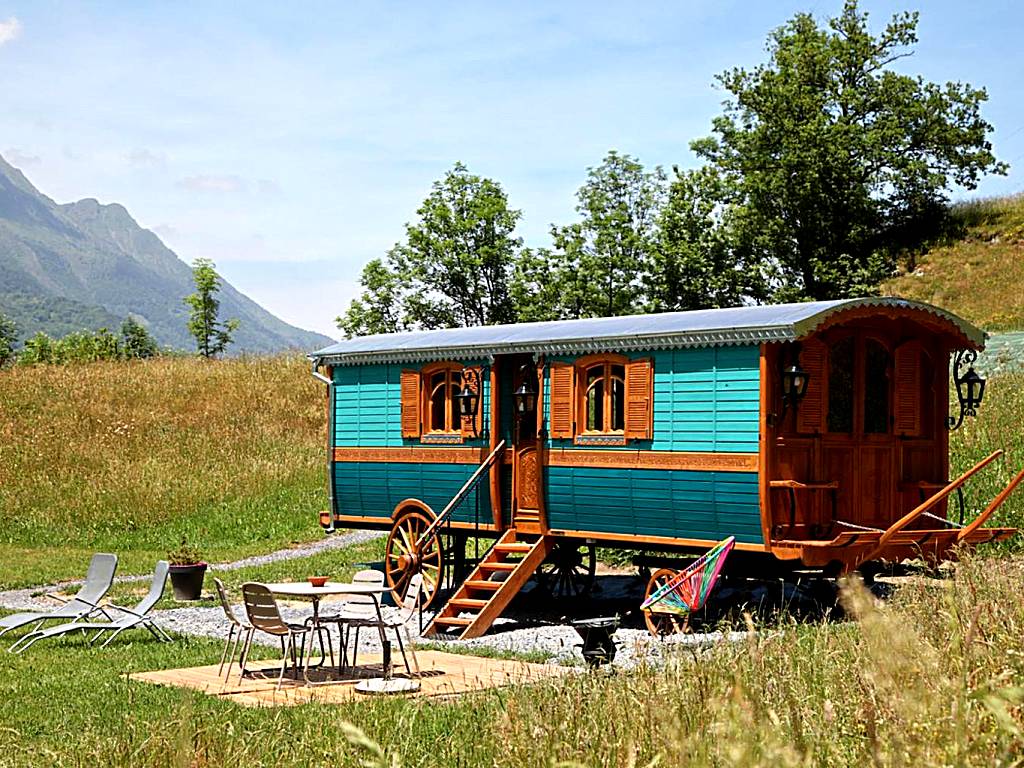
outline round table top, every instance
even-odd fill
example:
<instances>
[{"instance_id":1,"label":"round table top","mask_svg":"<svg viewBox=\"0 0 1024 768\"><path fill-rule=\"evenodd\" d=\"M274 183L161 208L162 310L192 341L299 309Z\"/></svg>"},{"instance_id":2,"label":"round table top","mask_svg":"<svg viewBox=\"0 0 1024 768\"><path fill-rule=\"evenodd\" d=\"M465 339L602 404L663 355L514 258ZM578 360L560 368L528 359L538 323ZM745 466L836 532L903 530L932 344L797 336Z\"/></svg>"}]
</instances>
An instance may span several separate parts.
<instances>
[{"instance_id":1,"label":"round table top","mask_svg":"<svg viewBox=\"0 0 1024 768\"><path fill-rule=\"evenodd\" d=\"M316 587L307 581L295 582L269 583L265 585L272 592L276 594L303 597L316 597L332 595L380 595L390 591L389 587L383 584L361 583L327 582L324 586Z\"/></svg>"}]
</instances>

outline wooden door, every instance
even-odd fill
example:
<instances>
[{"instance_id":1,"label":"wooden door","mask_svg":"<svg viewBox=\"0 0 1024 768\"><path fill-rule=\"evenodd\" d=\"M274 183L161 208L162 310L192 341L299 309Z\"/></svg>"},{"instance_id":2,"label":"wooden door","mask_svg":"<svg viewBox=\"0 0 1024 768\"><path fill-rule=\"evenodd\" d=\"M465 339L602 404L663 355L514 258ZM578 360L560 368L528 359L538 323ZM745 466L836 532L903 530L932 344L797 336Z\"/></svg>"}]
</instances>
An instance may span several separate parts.
<instances>
[{"instance_id":1,"label":"wooden door","mask_svg":"<svg viewBox=\"0 0 1024 768\"><path fill-rule=\"evenodd\" d=\"M543 516L543 479L542 456L543 445L538 435L543 413L541 367L536 365L530 356L515 356L511 366L513 392L527 380L537 394L536 405L533 411L522 414L516 414L513 402L512 415L512 455L513 459L512 496L512 517L514 527L529 532L540 532Z\"/></svg>"}]
</instances>

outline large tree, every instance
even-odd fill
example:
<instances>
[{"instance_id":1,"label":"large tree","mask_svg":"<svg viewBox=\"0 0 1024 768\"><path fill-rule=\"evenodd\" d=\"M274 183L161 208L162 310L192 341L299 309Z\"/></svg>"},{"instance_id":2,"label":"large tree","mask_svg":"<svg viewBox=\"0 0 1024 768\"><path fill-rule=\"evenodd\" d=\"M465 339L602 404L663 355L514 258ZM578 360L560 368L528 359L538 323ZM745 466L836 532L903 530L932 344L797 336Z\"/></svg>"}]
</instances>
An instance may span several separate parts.
<instances>
[{"instance_id":1,"label":"large tree","mask_svg":"<svg viewBox=\"0 0 1024 768\"><path fill-rule=\"evenodd\" d=\"M648 172L639 161L628 155L610 151L600 166L588 169L588 177L577 193L577 210L581 220L568 225L551 227L553 248L528 254L517 267L516 283L512 291L524 319L555 319L620 315L642 312L645 304L645 276L651 269L656 240L657 219L665 194L665 175L660 166Z\"/></svg>"},{"instance_id":2,"label":"large tree","mask_svg":"<svg viewBox=\"0 0 1024 768\"><path fill-rule=\"evenodd\" d=\"M694 142L692 148L720 174L727 186L737 245L775 271L775 298L833 298L868 292L893 271L898 250L946 200L951 185L974 189L981 174L1005 172L1006 166L996 160L987 137L992 128L981 116L980 107L987 97L985 91L957 81L940 85L894 71L893 63L910 55L917 40L917 13L896 14L878 36L869 31L867 14L859 11L856 0L847 0L842 13L822 26L809 14L801 13L771 34L767 46L769 62L750 70L736 68L719 75L718 82L729 94L723 114L713 121L713 136Z\"/></svg>"},{"instance_id":3,"label":"large tree","mask_svg":"<svg viewBox=\"0 0 1024 768\"><path fill-rule=\"evenodd\" d=\"M364 269L361 279L363 293L336 322L349 336L403 330L409 328L435 328L515 322L516 315L508 287L514 264L523 244L514 231L522 213L509 207L506 194L498 182L472 174L459 162L442 179L434 183L431 192L417 211L418 221L407 225L405 241L395 245L384 260L372 260Z\"/></svg>"},{"instance_id":4,"label":"large tree","mask_svg":"<svg viewBox=\"0 0 1024 768\"><path fill-rule=\"evenodd\" d=\"M650 266L644 276L648 309L653 312L674 311L735 306L745 301L762 299L765 294L764 274L756 258L733 238L734 225L730 210L724 204L728 194L722 177L711 166L681 172L677 167L664 206L659 214L657 235Z\"/></svg>"},{"instance_id":5,"label":"large tree","mask_svg":"<svg viewBox=\"0 0 1024 768\"><path fill-rule=\"evenodd\" d=\"M214 264L210 259L197 258L193 264L192 271L196 292L185 298L184 302L190 309L188 329L196 341L198 351L201 356L208 359L222 353L233 340L233 334L240 322L235 318L222 323L219 317L220 303L217 298L221 285L221 281Z\"/></svg>"}]
</instances>

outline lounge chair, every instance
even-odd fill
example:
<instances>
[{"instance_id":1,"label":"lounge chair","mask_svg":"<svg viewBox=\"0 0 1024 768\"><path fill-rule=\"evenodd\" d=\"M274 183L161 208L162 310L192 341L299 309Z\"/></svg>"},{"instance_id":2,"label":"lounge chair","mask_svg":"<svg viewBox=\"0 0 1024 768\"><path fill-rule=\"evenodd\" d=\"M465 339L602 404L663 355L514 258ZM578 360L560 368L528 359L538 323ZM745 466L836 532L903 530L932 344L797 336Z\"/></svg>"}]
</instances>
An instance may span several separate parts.
<instances>
[{"instance_id":1,"label":"lounge chair","mask_svg":"<svg viewBox=\"0 0 1024 768\"><path fill-rule=\"evenodd\" d=\"M103 607L106 616L111 616L105 611L116 611L119 615L106 622L75 621L44 629L36 630L20 638L10 649L19 654L39 640L78 631L85 633L96 632L88 642L93 643L105 632L113 633L100 647L105 647L123 631L137 627L144 627L160 641L172 642L172 638L157 625L149 614L162 596L165 588L170 565L165 561L157 561L150 588L146 596L132 609L107 603Z\"/></svg>"},{"instance_id":2,"label":"lounge chair","mask_svg":"<svg viewBox=\"0 0 1024 768\"><path fill-rule=\"evenodd\" d=\"M117 565L117 555L97 552L92 558L82 587L75 596L60 606L48 611L18 613L0 618L0 636L12 630L34 623L33 631L37 630L46 622L52 620L79 620L97 612L103 612L100 602L112 585Z\"/></svg>"}]
</instances>

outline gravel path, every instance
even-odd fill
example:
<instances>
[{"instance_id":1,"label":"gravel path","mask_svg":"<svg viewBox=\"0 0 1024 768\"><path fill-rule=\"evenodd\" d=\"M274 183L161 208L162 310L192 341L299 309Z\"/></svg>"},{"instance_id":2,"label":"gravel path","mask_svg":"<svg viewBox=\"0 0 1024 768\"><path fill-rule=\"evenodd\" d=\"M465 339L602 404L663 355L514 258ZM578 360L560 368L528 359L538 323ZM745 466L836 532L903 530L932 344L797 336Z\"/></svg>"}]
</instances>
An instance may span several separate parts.
<instances>
[{"instance_id":1,"label":"gravel path","mask_svg":"<svg viewBox=\"0 0 1024 768\"><path fill-rule=\"evenodd\" d=\"M483 637L467 640L424 638L423 642L444 647L474 648L524 654L538 653L547 656L550 663L580 663L580 638L567 617L553 614L551 600L531 599L529 586ZM673 650L707 648L723 642L741 640L747 633L695 633L656 641L645 629L637 628L637 615L629 616L643 599L643 583L631 576L616 574L599 577L596 591L583 610L575 604L577 617L625 615L624 625L613 636L619 649L614 662L615 667L629 668L640 662L657 663ZM346 547L385 535L376 531L356 531L327 537L305 545L211 566L212 571L226 571L307 557L325 551ZM221 639L226 635L227 623L221 608L194 606L156 611L161 626L183 634ZM58 604L44 595L77 586L82 581L71 581L52 585L0 592L0 608L11 610L46 610ZM284 601L281 605L284 620L300 623L309 615L308 603ZM375 653L380 651L379 635L371 629L360 632L359 653ZM419 638L418 616L414 616L407 627L414 638ZM117 582L135 582L147 580L149 575L117 577ZM269 636L257 634L255 641L275 647L277 640ZM322 602L322 613L330 614L332 600ZM423 627L428 626L432 613L424 612ZM338 640L336 626L331 628L332 638L336 647ZM245 613L241 605L235 605L237 615Z\"/></svg>"},{"instance_id":2,"label":"gravel path","mask_svg":"<svg viewBox=\"0 0 1024 768\"><path fill-rule=\"evenodd\" d=\"M378 531L353 531L345 534L327 536L299 546L277 550L266 554L249 557L228 563L211 564L210 571L230 571L248 567L255 567L281 561L304 558L323 552L343 548L384 536L385 533ZM0 608L19 611L44 610L57 606L58 602L44 595L61 592L83 584L81 579L40 586L4 591L0 591ZM146 581L150 579L151 574L117 576L114 583L129 583Z\"/></svg>"}]
</instances>

